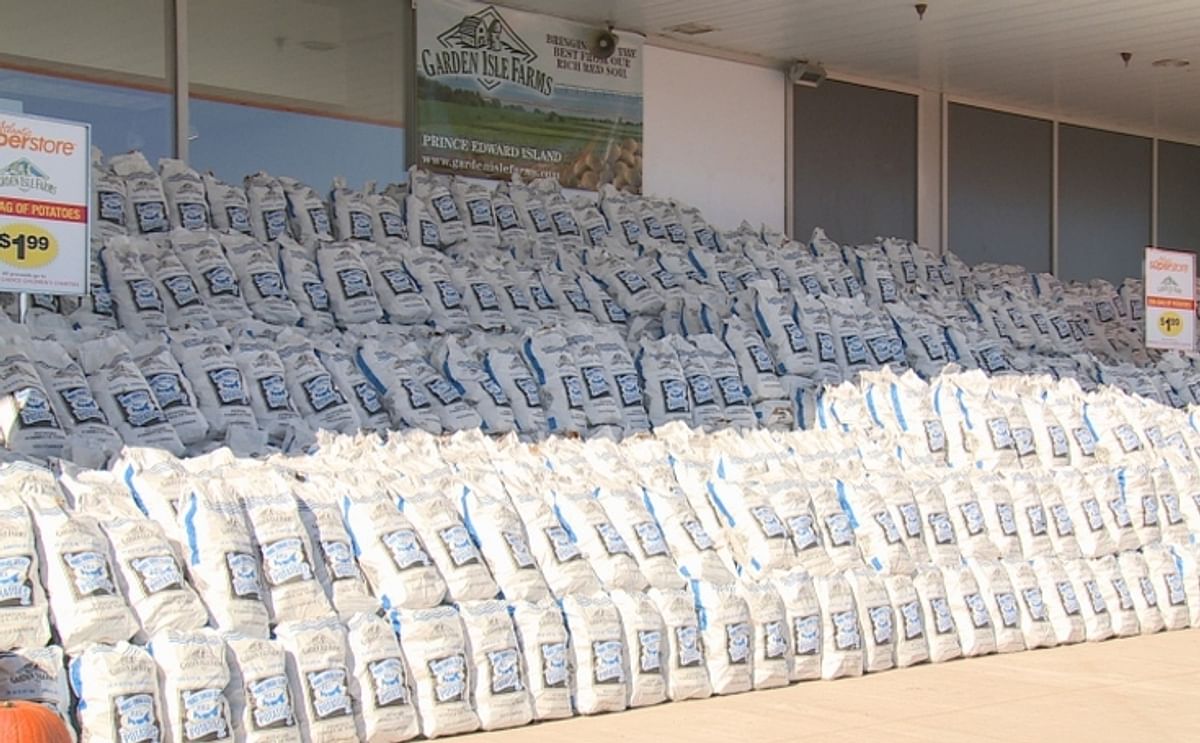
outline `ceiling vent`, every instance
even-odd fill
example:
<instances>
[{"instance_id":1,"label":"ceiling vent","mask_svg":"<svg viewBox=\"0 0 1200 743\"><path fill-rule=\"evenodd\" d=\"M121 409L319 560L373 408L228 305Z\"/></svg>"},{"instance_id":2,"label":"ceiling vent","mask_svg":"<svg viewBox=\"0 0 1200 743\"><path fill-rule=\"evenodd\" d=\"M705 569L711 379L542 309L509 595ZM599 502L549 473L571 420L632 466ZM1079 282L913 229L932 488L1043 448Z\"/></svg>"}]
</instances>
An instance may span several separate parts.
<instances>
[{"instance_id":1,"label":"ceiling vent","mask_svg":"<svg viewBox=\"0 0 1200 743\"><path fill-rule=\"evenodd\" d=\"M306 50L317 52L327 52L338 48L338 44L332 42L320 40L304 40L298 44Z\"/></svg>"},{"instance_id":2,"label":"ceiling vent","mask_svg":"<svg viewBox=\"0 0 1200 743\"><path fill-rule=\"evenodd\" d=\"M669 27L665 29L666 32L684 35L693 36L710 33L718 29L711 25L699 22L687 22Z\"/></svg>"}]
</instances>

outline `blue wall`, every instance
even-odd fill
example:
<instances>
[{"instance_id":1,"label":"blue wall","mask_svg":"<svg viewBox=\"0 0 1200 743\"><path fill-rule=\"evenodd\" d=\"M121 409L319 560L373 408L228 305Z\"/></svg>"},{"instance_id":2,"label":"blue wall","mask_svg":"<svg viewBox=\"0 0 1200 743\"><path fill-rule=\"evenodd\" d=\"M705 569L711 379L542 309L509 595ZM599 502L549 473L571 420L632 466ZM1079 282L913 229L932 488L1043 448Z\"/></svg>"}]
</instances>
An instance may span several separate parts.
<instances>
[{"instance_id":1,"label":"blue wall","mask_svg":"<svg viewBox=\"0 0 1200 743\"><path fill-rule=\"evenodd\" d=\"M20 102L20 109L25 113L92 123L92 142L110 156L139 148L152 163L172 153L172 100L169 94L9 70L0 69L0 99ZM17 106L7 103L5 110L14 111Z\"/></svg>"},{"instance_id":2,"label":"blue wall","mask_svg":"<svg viewBox=\"0 0 1200 743\"><path fill-rule=\"evenodd\" d=\"M373 179L381 185L405 180L405 130L400 128L193 98L190 102L190 163L199 171L211 170L228 182L240 182L245 175L259 170L295 177L325 193L336 175L344 176L353 187ZM173 106L171 94L0 69L0 111L14 111L91 123L93 141L107 156L138 149L153 163L173 154L172 137Z\"/></svg>"},{"instance_id":3,"label":"blue wall","mask_svg":"<svg viewBox=\"0 0 1200 743\"><path fill-rule=\"evenodd\" d=\"M265 170L273 175L294 177L325 193L336 175L344 176L351 186L358 187L366 180L376 180L380 185L405 180L405 129L193 98L189 101L190 135L189 153L191 164L199 171L211 170L227 182L240 182L245 175L258 170Z\"/></svg>"}]
</instances>

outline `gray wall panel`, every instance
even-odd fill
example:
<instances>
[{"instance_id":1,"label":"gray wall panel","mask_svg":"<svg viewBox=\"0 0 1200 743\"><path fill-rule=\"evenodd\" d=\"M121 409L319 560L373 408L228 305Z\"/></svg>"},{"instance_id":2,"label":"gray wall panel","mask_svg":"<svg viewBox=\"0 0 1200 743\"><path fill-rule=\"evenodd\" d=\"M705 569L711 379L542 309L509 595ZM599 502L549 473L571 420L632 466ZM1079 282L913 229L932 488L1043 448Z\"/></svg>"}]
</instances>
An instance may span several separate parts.
<instances>
[{"instance_id":1,"label":"gray wall panel","mask_svg":"<svg viewBox=\"0 0 1200 743\"><path fill-rule=\"evenodd\" d=\"M1048 272L1051 268L1052 208L1053 124L1049 121L952 103L949 109L949 248L971 266L984 262L1017 263L1035 271Z\"/></svg>"},{"instance_id":2,"label":"gray wall panel","mask_svg":"<svg viewBox=\"0 0 1200 743\"><path fill-rule=\"evenodd\" d=\"M1200 249L1200 147L1159 140L1158 242L1160 246L1185 249L1195 252Z\"/></svg>"},{"instance_id":3,"label":"gray wall panel","mask_svg":"<svg viewBox=\"0 0 1200 743\"><path fill-rule=\"evenodd\" d=\"M1141 277L1143 249L1151 240L1152 142L1147 138L1061 124L1059 147L1059 275L1063 280L1102 278L1117 282L1127 277Z\"/></svg>"},{"instance_id":4,"label":"gray wall panel","mask_svg":"<svg viewBox=\"0 0 1200 743\"><path fill-rule=\"evenodd\" d=\"M916 233L917 122L917 96L829 80L816 89L796 87L794 98L795 229L797 238L806 241L814 226L823 227L831 238L841 243L867 243L877 236L895 236L914 240Z\"/></svg>"}]
</instances>

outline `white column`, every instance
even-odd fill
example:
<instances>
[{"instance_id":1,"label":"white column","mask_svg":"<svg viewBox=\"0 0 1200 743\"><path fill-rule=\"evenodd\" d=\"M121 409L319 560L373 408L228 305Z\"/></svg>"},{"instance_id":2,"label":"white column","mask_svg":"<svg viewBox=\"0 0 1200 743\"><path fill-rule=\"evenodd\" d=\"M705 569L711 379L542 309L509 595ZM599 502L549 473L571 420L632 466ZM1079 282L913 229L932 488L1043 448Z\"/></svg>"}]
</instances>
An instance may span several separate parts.
<instances>
[{"instance_id":1,"label":"white column","mask_svg":"<svg viewBox=\"0 0 1200 743\"><path fill-rule=\"evenodd\" d=\"M922 90L917 93L917 213L916 218L917 232L916 241L938 254L944 253L946 236L944 212L945 186L944 158L945 142L944 116L942 96L934 91Z\"/></svg>"}]
</instances>

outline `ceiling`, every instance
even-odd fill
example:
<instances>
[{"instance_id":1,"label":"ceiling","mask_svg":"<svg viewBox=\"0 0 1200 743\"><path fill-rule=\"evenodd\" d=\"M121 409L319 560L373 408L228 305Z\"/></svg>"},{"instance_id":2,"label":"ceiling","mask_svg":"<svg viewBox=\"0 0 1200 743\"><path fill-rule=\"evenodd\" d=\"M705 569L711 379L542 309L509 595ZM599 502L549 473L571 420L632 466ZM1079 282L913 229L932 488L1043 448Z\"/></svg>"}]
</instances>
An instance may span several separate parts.
<instances>
[{"instance_id":1,"label":"ceiling","mask_svg":"<svg viewBox=\"0 0 1200 743\"><path fill-rule=\"evenodd\" d=\"M618 27L779 62L804 58L822 62L831 74L876 79L1053 115L1070 120L1190 141L1200 141L1200 3L1196 0L929 0L925 20L919 20L913 4L902 0L501 0L501 4L597 23L612 22ZM695 37L672 33L666 29L688 22L710 24L718 29ZM1191 60L1187 68L1158 68L1150 63L1167 57ZM1127 68L1119 55L1123 50L1133 53Z\"/></svg>"}]
</instances>

